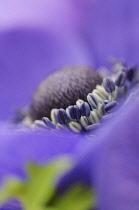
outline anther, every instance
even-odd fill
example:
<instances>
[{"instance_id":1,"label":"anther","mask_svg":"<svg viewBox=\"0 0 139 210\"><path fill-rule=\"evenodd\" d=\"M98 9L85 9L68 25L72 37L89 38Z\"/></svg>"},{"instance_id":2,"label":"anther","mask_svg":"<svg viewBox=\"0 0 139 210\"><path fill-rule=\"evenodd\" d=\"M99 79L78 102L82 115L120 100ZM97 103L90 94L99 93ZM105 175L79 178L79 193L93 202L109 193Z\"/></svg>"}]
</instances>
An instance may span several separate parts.
<instances>
[{"instance_id":1,"label":"anther","mask_svg":"<svg viewBox=\"0 0 139 210\"><path fill-rule=\"evenodd\" d=\"M105 105L102 105L102 106L105 111L106 112L107 112L111 110L118 104L117 101L111 101Z\"/></svg>"},{"instance_id":2,"label":"anther","mask_svg":"<svg viewBox=\"0 0 139 210\"><path fill-rule=\"evenodd\" d=\"M95 123L97 124L88 125L90 126L85 127L85 130L88 131L98 128L101 124L99 123Z\"/></svg>"},{"instance_id":3,"label":"anther","mask_svg":"<svg viewBox=\"0 0 139 210\"><path fill-rule=\"evenodd\" d=\"M132 81L134 77L136 71L136 67L132 67L134 68L129 68L127 71L127 77L129 81Z\"/></svg>"},{"instance_id":4,"label":"anther","mask_svg":"<svg viewBox=\"0 0 139 210\"><path fill-rule=\"evenodd\" d=\"M47 126L53 129L55 129L56 128L54 124L48 119L50 118L44 117L43 116L42 120L46 125Z\"/></svg>"},{"instance_id":5,"label":"anther","mask_svg":"<svg viewBox=\"0 0 139 210\"><path fill-rule=\"evenodd\" d=\"M113 79L108 78L104 78L103 81L103 85L106 91L106 92L111 93L114 91L115 91L115 83L111 80Z\"/></svg>"},{"instance_id":6,"label":"anther","mask_svg":"<svg viewBox=\"0 0 139 210\"><path fill-rule=\"evenodd\" d=\"M72 106L70 106L65 110L68 111L69 115L69 117L73 120L79 121L81 117L81 113L79 107L76 105Z\"/></svg>"},{"instance_id":7,"label":"anther","mask_svg":"<svg viewBox=\"0 0 139 210\"><path fill-rule=\"evenodd\" d=\"M107 100L103 100L105 101L103 102L105 105L109 103L111 101Z\"/></svg>"},{"instance_id":8,"label":"anther","mask_svg":"<svg viewBox=\"0 0 139 210\"><path fill-rule=\"evenodd\" d=\"M45 123L41 120L35 120L31 127L34 128L42 129L46 129L46 127Z\"/></svg>"},{"instance_id":9,"label":"anther","mask_svg":"<svg viewBox=\"0 0 139 210\"><path fill-rule=\"evenodd\" d=\"M84 116L89 117L90 113L90 108L88 104L89 103L84 102L82 104L81 102L80 108L79 108L81 112L81 116Z\"/></svg>"},{"instance_id":10,"label":"anther","mask_svg":"<svg viewBox=\"0 0 139 210\"><path fill-rule=\"evenodd\" d=\"M93 109L97 109L98 104L98 100L96 98L93 94L89 93L87 96L87 100L90 105Z\"/></svg>"},{"instance_id":11,"label":"anther","mask_svg":"<svg viewBox=\"0 0 139 210\"><path fill-rule=\"evenodd\" d=\"M61 108L62 109L57 110L56 113L56 118L58 123L62 125L66 125L68 123L69 119L67 114L65 110Z\"/></svg>"},{"instance_id":12,"label":"anther","mask_svg":"<svg viewBox=\"0 0 139 210\"><path fill-rule=\"evenodd\" d=\"M120 71L117 75L115 82L115 85L119 87L123 86L125 83L127 76L127 75L126 71Z\"/></svg>"}]
</instances>

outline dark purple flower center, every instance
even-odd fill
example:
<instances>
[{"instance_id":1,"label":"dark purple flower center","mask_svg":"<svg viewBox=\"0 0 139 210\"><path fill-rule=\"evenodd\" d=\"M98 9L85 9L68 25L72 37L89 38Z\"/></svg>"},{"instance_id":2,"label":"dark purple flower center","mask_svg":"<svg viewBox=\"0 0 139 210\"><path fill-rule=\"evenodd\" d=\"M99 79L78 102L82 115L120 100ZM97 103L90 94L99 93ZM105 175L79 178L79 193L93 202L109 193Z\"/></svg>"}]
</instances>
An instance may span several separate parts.
<instances>
[{"instance_id":1,"label":"dark purple flower center","mask_svg":"<svg viewBox=\"0 0 139 210\"><path fill-rule=\"evenodd\" d=\"M32 121L40 119L45 116L46 117L50 117L50 113L53 108L61 109L60 108L66 109L68 106L76 104L77 99L83 99L81 100L87 101L87 94L93 90L96 86L97 84L101 84L102 80L102 77L95 71L88 67L78 66L70 66L72 67L67 67L55 72L48 77L43 81L40 84L35 92L33 97L32 100L29 113L30 116Z\"/></svg>"},{"instance_id":2,"label":"dark purple flower center","mask_svg":"<svg viewBox=\"0 0 139 210\"><path fill-rule=\"evenodd\" d=\"M138 82L139 82L139 77L135 69L133 75L132 69L128 69L123 64L122 71L120 67L119 71L114 71L111 78L107 77L102 79L101 75L94 71L90 68L86 67L75 66L64 68L54 73L47 78L43 81L41 83L34 94L30 108L29 115L30 120L33 122L33 126L40 128L49 129L51 130L56 128L59 130L72 130L75 132L84 132L89 130L94 129L100 125L100 120L104 115L109 114L118 103L117 102L118 99L126 94L127 90Z\"/></svg>"}]
</instances>

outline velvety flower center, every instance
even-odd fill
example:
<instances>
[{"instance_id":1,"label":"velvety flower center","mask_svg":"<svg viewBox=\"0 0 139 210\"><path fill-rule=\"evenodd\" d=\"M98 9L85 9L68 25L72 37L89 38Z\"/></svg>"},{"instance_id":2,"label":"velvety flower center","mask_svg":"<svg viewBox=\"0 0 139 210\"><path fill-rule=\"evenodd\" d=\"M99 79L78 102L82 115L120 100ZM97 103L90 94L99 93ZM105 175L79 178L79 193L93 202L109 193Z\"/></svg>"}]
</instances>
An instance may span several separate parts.
<instances>
[{"instance_id":1,"label":"velvety flower center","mask_svg":"<svg viewBox=\"0 0 139 210\"><path fill-rule=\"evenodd\" d=\"M43 81L40 84L36 90L32 99L31 105L30 108L30 112L29 114L32 121L40 119L45 116L46 117L50 117L50 113L53 108L59 109L61 108L65 109L69 106L75 104L78 99L83 99L81 100L87 101L87 94L93 90L96 86L97 84L101 84L102 80L102 78L97 72L92 69L88 67L78 66L70 66L72 67L67 67L62 69L55 72L49 76Z\"/></svg>"},{"instance_id":2,"label":"velvety flower center","mask_svg":"<svg viewBox=\"0 0 139 210\"><path fill-rule=\"evenodd\" d=\"M29 112L29 117L31 122L34 122L32 127L36 127L48 129L53 130L57 128L59 130L71 130L75 132L85 132L93 129L100 125L100 120L114 108L118 104L117 100L125 95L129 88L136 84L138 82L138 78L137 74L138 72L136 68L129 68L124 64L120 62L118 71L116 68L111 76L107 75L102 80L102 76L98 73L90 68L86 67L75 66L64 68L58 71L57 71L41 82L34 94L31 104Z\"/></svg>"}]
</instances>

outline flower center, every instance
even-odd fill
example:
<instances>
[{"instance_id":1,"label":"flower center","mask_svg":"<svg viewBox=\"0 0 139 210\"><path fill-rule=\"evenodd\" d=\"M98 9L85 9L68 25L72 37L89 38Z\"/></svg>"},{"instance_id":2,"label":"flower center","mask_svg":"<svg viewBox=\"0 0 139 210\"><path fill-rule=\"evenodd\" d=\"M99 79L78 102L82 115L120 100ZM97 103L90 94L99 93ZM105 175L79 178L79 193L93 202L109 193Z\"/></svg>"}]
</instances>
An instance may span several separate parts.
<instances>
[{"instance_id":1,"label":"flower center","mask_svg":"<svg viewBox=\"0 0 139 210\"><path fill-rule=\"evenodd\" d=\"M58 109L62 108L65 109L69 106L75 104L78 99L83 99L81 100L87 101L86 97L88 93L92 91L96 86L97 84L101 84L102 82L102 77L95 71L90 68L81 66L70 66L72 67L67 67L55 72L42 81L36 90L32 99L31 105L30 108L30 112L29 114L32 121L42 119L42 117L50 117L50 113L53 108Z\"/></svg>"},{"instance_id":2,"label":"flower center","mask_svg":"<svg viewBox=\"0 0 139 210\"><path fill-rule=\"evenodd\" d=\"M44 80L39 86L34 94L30 108L30 119L34 122L33 126L41 128L56 129L63 129L72 130L76 132L82 132L94 129L98 125L101 118L105 115L110 113L113 108L118 104L117 101L126 94L127 90L138 82L137 69L135 68L129 68L121 63L118 70L114 71L111 77L106 77L102 79L101 75L94 71L90 68L86 67L75 66L61 69L62 70L57 71Z\"/></svg>"}]
</instances>

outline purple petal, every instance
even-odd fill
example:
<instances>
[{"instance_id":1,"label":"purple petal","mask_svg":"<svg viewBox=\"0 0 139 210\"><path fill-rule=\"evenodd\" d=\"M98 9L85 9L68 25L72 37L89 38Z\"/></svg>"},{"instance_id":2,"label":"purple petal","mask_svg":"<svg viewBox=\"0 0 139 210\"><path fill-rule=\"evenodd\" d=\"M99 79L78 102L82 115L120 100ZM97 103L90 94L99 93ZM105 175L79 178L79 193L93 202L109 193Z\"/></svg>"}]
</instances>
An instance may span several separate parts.
<instances>
[{"instance_id":1,"label":"purple petal","mask_svg":"<svg viewBox=\"0 0 139 210\"><path fill-rule=\"evenodd\" d=\"M96 142L91 145L89 141L85 148L85 144L82 145L79 150L77 163L73 170L68 173L63 177L58 186L60 191L67 189L70 185L76 182L85 182L92 185L96 190L99 209L116 210L123 210L138 209L139 203L138 188L139 190L139 140L139 131L138 127L139 123L138 113L139 101L138 94L139 96L139 85L130 95L126 101L126 103L119 109L117 111L113 118L109 119L106 123L103 123L102 128L103 133L99 133L95 140Z\"/></svg>"},{"instance_id":2,"label":"purple petal","mask_svg":"<svg viewBox=\"0 0 139 210\"><path fill-rule=\"evenodd\" d=\"M6 128L4 133L0 136L1 141L0 142L0 176L0 181L7 176L12 175L18 176L22 178L26 177L25 167L28 162L42 163L46 163L50 160L54 159L63 155L69 156L74 159L75 155L74 154L77 146L83 139L76 136L72 134L69 135L65 134L50 134L48 130L43 133L38 134L30 132L32 133L15 134L14 132L12 135L10 130L9 132Z\"/></svg>"},{"instance_id":3,"label":"purple petal","mask_svg":"<svg viewBox=\"0 0 139 210\"><path fill-rule=\"evenodd\" d=\"M77 42L74 46L74 40L47 32L37 29L32 29L23 28L19 29L13 30L6 32L0 33L0 66L1 76L0 89L3 91L0 91L1 105L0 116L2 120L8 117L13 113L15 109L20 109L20 107L27 106L31 99L32 93L40 81L53 71L67 65L78 64L83 64L87 63L86 57L83 51L79 51L76 47L77 47Z\"/></svg>"},{"instance_id":4,"label":"purple petal","mask_svg":"<svg viewBox=\"0 0 139 210\"><path fill-rule=\"evenodd\" d=\"M11 200L6 200L8 201L4 203L0 208L0 210L23 210L22 206L19 200L15 199L9 199Z\"/></svg>"},{"instance_id":5,"label":"purple petal","mask_svg":"<svg viewBox=\"0 0 139 210\"><path fill-rule=\"evenodd\" d=\"M82 1L79 8L76 5L72 0L58 2L55 0L53 2L49 0L48 1L42 0L41 2L37 0L33 1L21 0L20 4L17 0L12 1L12 4L10 0L6 0L2 2L0 9L0 68L1 76L0 89L4 91L0 91L1 105L0 119L5 119L11 115L14 110L27 105L30 101L31 96L38 83L53 71L64 66L75 64L89 64L89 59L85 51L85 46L83 46L77 34L80 27L80 19L82 16L84 9L83 9L86 4Z\"/></svg>"},{"instance_id":6,"label":"purple petal","mask_svg":"<svg viewBox=\"0 0 139 210\"><path fill-rule=\"evenodd\" d=\"M87 11L86 18L83 17L82 34L84 34L84 41L90 51L90 56L96 54L96 65L103 65L107 63L108 57L114 56L115 58L124 59L129 63L138 63L139 51L139 45L137 44L139 41L139 29L138 25L139 13L138 14L139 6L139 2L135 0L115 0L117 1L109 0L104 1L102 0L98 0L96 1L92 1L92 5L90 4Z\"/></svg>"},{"instance_id":7,"label":"purple petal","mask_svg":"<svg viewBox=\"0 0 139 210\"><path fill-rule=\"evenodd\" d=\"M111 128L106 130L103 137L101 139L101 143L96 150L95 168L93 168L95 176L95 183L97 191L98 197L98 202L100 205L100 209L115 210L123 210L138 209L139 203L138 188L139 190L139 140L139 131L138 127L139 123L138 113L139 101L138 95L139 95L139 88L133 93L135 94L131 94L126 103L121 110L120 115L111 124Z\"/></svg>"},{"instance_id":8,"label":"purple petal","mask_svg":"<svg viewBox=\"0 0 139 210\"><path fill-rule=\"evenodd\" d=\"M42 1L37 0L31 1L33 0L20 0L20 3L18 0L14 0L11 2L10 0L6 0L2 2L1 1L0 14L0 29L4 29L21 26L34 26L38 25L40 27L46 28L50 28L52 30L59 30L59 28L66 30L72 30L73 28L77 28L78 22L79 17L80 19L80 14L82 10L82 5L86 5L86 2L80 2L80 8L78 5L78 9L75 5L75 2L72 0L67 0L66 2L62 0L59 2L56 0L50 1L52 0L40 0Z\"/></svg>"}]
</instances>

